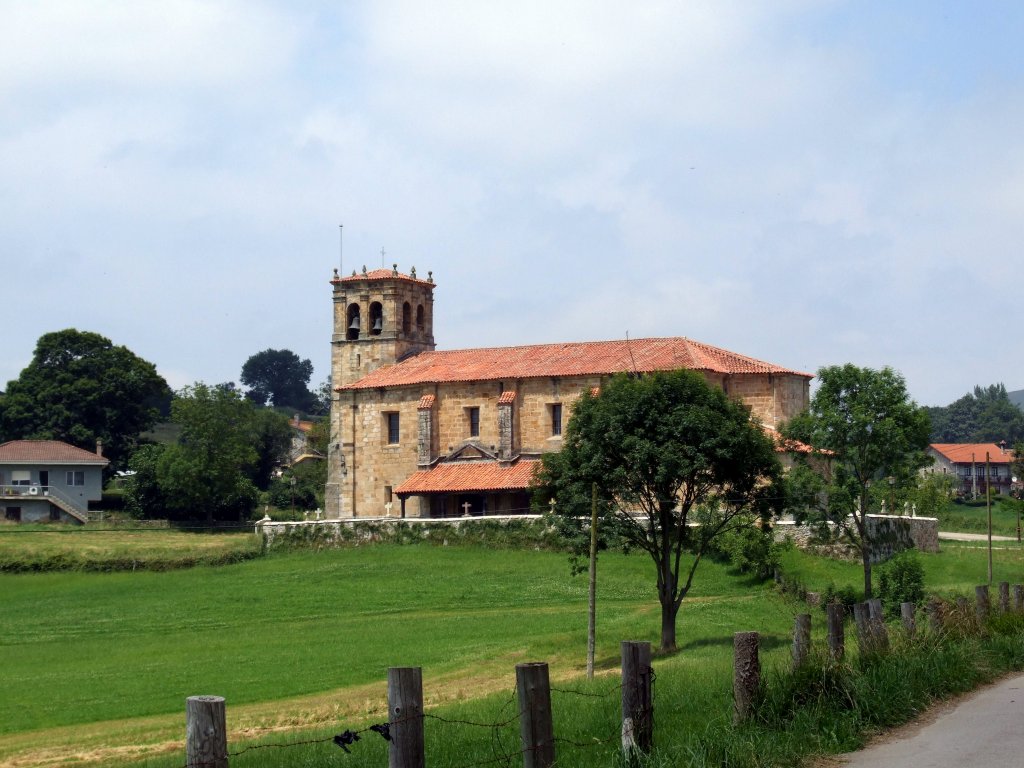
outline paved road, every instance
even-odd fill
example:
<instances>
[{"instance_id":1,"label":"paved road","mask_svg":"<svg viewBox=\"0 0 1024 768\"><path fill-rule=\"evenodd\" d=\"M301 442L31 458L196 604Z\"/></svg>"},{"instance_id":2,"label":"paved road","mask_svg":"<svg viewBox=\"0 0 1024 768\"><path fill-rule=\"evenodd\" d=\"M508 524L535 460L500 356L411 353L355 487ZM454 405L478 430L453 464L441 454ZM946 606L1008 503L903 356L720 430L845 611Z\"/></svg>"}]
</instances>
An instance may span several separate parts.
<instances>
[{"instance_id":1,"label":"paved road","mask_svg":"<svg viewBox=\"0 0 1024 768\"><path fill-rule=\"evenodd\" d=\"M840 756L837 763L845 768L998 768L1021 765L1024 748L1024 675L1016 675L968 696L953 705L941 706L937 714L926 715L919 721L884 737L881 741L859 752Z\"/></svg>"},{"instance_id":2,"label":"paved road","mask_svg":"<svg viewBox=\"0 0 1024 768\"><path fill-rule=\"evenodd\" d=\"M987 534L981 533L970 533L948 532L939 531L937 536L941 540L964 541L987 541ZM993 541L1016 541L1015 537L999 535L992 535Z\"/></svg>"}]
</instances>

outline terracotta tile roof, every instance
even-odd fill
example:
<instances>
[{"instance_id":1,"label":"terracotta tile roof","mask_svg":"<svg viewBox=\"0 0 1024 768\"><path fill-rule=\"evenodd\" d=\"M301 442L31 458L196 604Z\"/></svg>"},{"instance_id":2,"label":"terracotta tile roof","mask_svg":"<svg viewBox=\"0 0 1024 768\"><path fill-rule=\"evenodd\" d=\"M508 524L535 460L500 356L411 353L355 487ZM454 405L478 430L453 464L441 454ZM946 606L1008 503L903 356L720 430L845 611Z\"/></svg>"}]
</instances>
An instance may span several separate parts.
<instances>
[{"instance_id":1,"label":"terracotta tile roof","mask_svg":"<svg viewBox=\"0 0 1024 768\"><path fill-rule=\"evenodd\" d=\"M428 410L434 407L436 397L432 394L428 394L421 397L418 406L418 410Z\"/></svg>"},{"instance_id":2,"label":"terracotta tile roof","mask_svg":"<svg viewBox=\"0 0 1024 768\"><path fill-rule=\"evenodd\" d=\"M354 272L352 275L344 277L337 277L331 280L331 284L336 285L346 283L355 283L363 281L375 281L397 279L422 285L426 285L435 286L432 276L427 280L423 280L408 274L401 273L391 269L373 269L364 274L360 272Z\"/></svg>"},{"instance_id":3,"label":"terracotta tile roof","mask_svg":"<svg viewBox=\"0 0 1024 768\"><path fill-rule=\"evenodd\" d=\"M931 444L929 447L953 463L971 463L973 454L973 461L977 463L985 463L985 453L988 452L991 464L1009 464L1013 459L1012 453L1008 448L1004 454L999 445L992 443L966 444Z\"/></svg>"},{"instance_id":4,"label":"terracotta tile roof","mask_svg":"<svg viewBox=\"0 0 1024 768\"><path fill-rule=\"evenodd\" d=\"M17 440L0 444L0 463L8 464L25 463L88 464L106 466L110 461L93 452L76 447L61 441L49 440Z\"/></svg>"},{"instance_id":5,"label":"terracotta tile roof","mask_svg":"<svg viewBox=\"0 0 1024 768\"><path fill-rule=\"evenodd\" d=\"M802 453L806 454L817 453L831 456L833 452L825 450L817 451L810 445L794 439L786 439L773 427L766 425L762 425L762 429L772 440L775 445L776 452L785 453Z\"/></svg>"},{"instance_id":6,"label":"terracotta tile roof","mask_svg":"<svg viewBox=\"0 0 1024 768\"><path fill-rule=\"evenodd\" d=\"M441 463L430 469L418 471L411 475L395 489L395 493L402 495L441 493L526 490L530 487L534 472L541 462L534 460L521 460L510 466L503 466L496 462L459 462Z\"/></svg>"},{"instance_id":7,"label":"terracotta tile roof","mask_svg":"<svg viewBox=\"0 0 1024 768\"><path fill-rule=\"evenodd\" d=\"M396 365L379 368L361 379L340 389L349 390L447 382L611 374L626 371L649 372L685 368L725 374L761 373L790 374L811 378L812 374L796 371L685 338L677 337L595 342L582 342L512 347L423 352Z\"/></svg>"},{"instance_id":8,"label":"terracotta tile roof","mask_svg":"<svg viewBox=\"0 0 1024 768\"><path fill-rule=\"evenodd\" d=\"M498 399L498 404L511 404L515 402L516 396L516 391L510 390L511 391L506 391L501 394Z\"/></svg>"}]
</instances>

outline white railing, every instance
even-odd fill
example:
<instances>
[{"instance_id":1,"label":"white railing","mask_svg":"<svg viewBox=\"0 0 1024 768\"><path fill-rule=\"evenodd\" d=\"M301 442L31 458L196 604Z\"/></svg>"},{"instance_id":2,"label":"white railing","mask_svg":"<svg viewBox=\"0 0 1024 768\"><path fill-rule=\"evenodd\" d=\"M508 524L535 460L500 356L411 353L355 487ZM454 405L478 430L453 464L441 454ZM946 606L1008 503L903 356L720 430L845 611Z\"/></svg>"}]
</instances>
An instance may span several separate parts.
<instances>
[{"instance_id":1,"label":"white railing","mask_svg":"<svg viewBox=\"0 0 1024 768\"><path fill-rule=\"evenodd\" d=\"M88 519L87 508L55 486L44 486L36 484L27 485L2 484L0 488L0 498L23 497L27 500L54 500L57 506L84 521Z\"/></svg>"}]
</instances>

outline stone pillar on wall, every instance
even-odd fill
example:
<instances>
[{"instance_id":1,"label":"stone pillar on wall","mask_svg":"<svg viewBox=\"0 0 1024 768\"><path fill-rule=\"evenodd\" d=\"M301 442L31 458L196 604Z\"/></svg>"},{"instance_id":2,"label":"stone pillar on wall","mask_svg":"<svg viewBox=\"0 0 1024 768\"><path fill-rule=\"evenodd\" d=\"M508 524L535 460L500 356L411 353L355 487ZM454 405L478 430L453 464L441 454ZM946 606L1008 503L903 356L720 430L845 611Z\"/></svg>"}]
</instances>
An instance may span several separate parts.
<instances>
[{"instance_id":1,"label":"stone pillar on wall","mask_svg":"<svg viewBox=\"0 0 1024 768\"><path fill-rule=\"evenodd\" d=\"M516 391L506 391L500 395L497 406L498 416L499 447L498 456L499 461L508 461L512 459L514 450L513 437L513 408L516 396Z\"/></svg>"},{"instance_id":2,"label":"stone pillar on wall","mask_svg":"<svg viewBox=\"0 0 1024 768\"><path fill-rule=\"evenodd\" d=\"M434 395L430 394L421 397L418 408L417 465L422 466L428 466L433 460L433 435L434 407L436 399Z\"/></svg>"}]
</instances>

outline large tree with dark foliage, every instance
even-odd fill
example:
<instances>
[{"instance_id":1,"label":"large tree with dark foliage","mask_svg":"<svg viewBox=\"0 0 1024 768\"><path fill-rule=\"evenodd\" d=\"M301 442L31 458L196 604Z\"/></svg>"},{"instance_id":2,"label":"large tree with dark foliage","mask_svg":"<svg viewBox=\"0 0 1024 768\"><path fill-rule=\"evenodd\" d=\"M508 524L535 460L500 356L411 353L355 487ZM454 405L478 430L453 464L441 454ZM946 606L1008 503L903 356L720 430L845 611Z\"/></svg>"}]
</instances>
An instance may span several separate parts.
<instances>
[{"instance_id":1,"label":"large tree with dark foliage","mask_svg":"<svg viewBox=\"0 0 1024 768\"><path fill-rule=\"evenodd\" d=\"M559 526L570 531L589 524L592 489L596 487L602 529L630 547L647 552L655 566L658 596L661 607L661 648L667 652L676 649L676 619L681 603L691 589L698 566L719 536L772 518L783 506L780 487L781 470L771 441L758 424L752 421L743 405L728 398L721 389L709 386L698 372L675 370L642 376L617 375L602 386L598 395L585 393L574 406L559 453L544 455L538 479L537 500L541 506L553 497Z\"/></svg>"},{"instance_id":2,"label":"large tree with dark foliage","mask_svg":"<svg viewBox=\"0 0 1024 768\"><path fill-rule=\"evenodd\" d=\"M928 444L930 424L927 412L910 400L903 378L889 367L878 370L848 365L821 368L817 375L819 385L808 410L783 426L784 436L805 442L819 450L819 454L797 455L797 463L788 475L790 503L796 517L817 524L823 532L836 531L861 553L866 598L872 596L871 535L866 516L875 511L886 493L897 494L917 486L918 470L929 463L925 450Z\"/></svg>"},{"instance_id":3,"label":"large tree with dark foliage","mask_svg":"<svg viewBox=\"0 0 1024 768\"><path fill-rule=\"evenodd\" d=\"M250 389L246 395L259 405L271 404L276 407L285 407L306 412L315 406L316 396L307 388L314 368L310 360L302 360L292 351L285 349L280 350L268 349L251 356L242 367L240 381Z\"/></svg>"},{"instance_id":4,"label":"large tree with dark foliage","mask_svg":"<svg viewBox=\"0 0 1024 768\"><path fill-rule=\"evenodd\" d=\"M1024 411L1011 401L1004 384L1000 383L985 387L975 386L973 392L966 394L946 407L933 407L928 409L932 421L931 442L945 443L995 442L1006 441L1009 446L1024 439Z\"/></svg>"},{"instance_id":5,"label":"large tree with dark foliage","mask_svg":"<svg viewBox=\"0 0 1024 768\"><path fill-rule=\"evenodd\" d=\"M98 438L103 441L105 454L111 461L111 468L122 466L136 446L139 434L153 426L171 393L166 381L158 374L154 365L97 333L68 329L45 334L38 340L32 360L17 379L8 383L7 392L0 405L0 435L7 440L28 438L61 440L86 449L94 449Z\"/></svg>"},{"instance_id":6,"label":"large tree with dark foliage","mask_svg":"<svg viewBox=\"0 0 1024 768\"><path fill-rule=\"evenodd\" d=\"M174 520L239 520L247 518L255 507L258 491L254 478L258 478L263 435L267 432L267 424L252 402L228 386L213 386L197 383L177 393L171 405L172 421L181 429L176 443L163 446L145 446L133 456L131 466L136 472L128 487L128 505L133 514L142 517L164 517ZM287 425L287 419L271 412L271 416Z\"/></svg>"}]
</instances>

